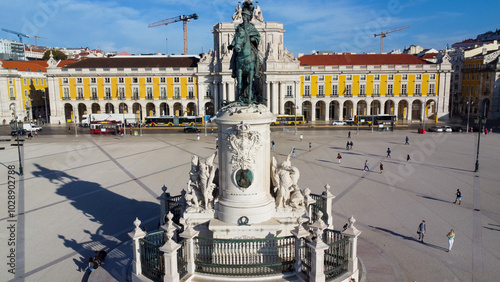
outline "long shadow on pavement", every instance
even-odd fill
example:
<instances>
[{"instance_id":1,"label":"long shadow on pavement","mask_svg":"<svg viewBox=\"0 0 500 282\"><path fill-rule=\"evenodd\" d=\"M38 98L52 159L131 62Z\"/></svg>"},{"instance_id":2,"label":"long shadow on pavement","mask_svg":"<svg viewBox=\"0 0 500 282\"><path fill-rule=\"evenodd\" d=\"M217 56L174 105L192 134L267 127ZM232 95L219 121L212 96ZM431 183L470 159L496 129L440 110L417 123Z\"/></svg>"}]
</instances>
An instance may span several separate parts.
<instances>
[{"instance_id":1,"label":"long shadow on pavement","mask_svg":"<svg viewBox=\"0 0 500 282\"><path fill-rule=\"evenodd\" d=\"M385 228L368 225L371 228L373 228L390 234L394 236L399 237L405 240L412 241L416 242L421 243L421 242L414 237L412 236L407 236L393 231ZM446 248L431 244L423 242L422 242L422 244L428 247L434 248L440 250L447 251L447 249Z\"/></svg>"},{"instance_id":2,"label":"long shadow on pavement","mask_svg":"<svg viewBox=\"0 0 500 282\"><path fill-rule=\"evenodd\" d=\"M416 195L425 199L429 199L431 200L443 202L448 203L452 203L452 202L436 198L428 196L422 195Z\"/></svg>"},{"instance_id":3,"label":"long shadow on pavement","mask_svg":"<svg viewBox=\"0 0 500 282\"><path fill-rule=\"evenodd\" d=\"M134 199L128 198L104 188L98 183L81 180L62 171L52 170L44 167L38 164L34 165L40 170L33 172L34 176L47 178L52 183L59 185L56 191L57 194L65 197L70 201L72 206L81 212L87 218L88 222L72 222L74 229L84 226L91 226L93 221L101 226L94 232L82 229L83 234L77 237L90 237L90 240L85 242L79 242L72 238L67 238L63 235L58 235L59 239L62 239L64 246L71 249L80 254L80 259L73 259L79 272L86 268L89 258L95 255L94 251L105 249L108 252L116 247L121 242L129 240L127 232L133 230L133 222L136 217L143 219L149 219L158 216L159 205L150 202L138 201ZM124 267L122 273L112 272L111 274L119 281L126 277L126 270ZM155 229L157 226L157 222L152 222L148 229ZM53 262L49 262L48 266L65 258L56 258ZM85 273L83 279L88 278L88 273ZM108 257L107 260L112 259Z\"/></svg>"}]
</instances>

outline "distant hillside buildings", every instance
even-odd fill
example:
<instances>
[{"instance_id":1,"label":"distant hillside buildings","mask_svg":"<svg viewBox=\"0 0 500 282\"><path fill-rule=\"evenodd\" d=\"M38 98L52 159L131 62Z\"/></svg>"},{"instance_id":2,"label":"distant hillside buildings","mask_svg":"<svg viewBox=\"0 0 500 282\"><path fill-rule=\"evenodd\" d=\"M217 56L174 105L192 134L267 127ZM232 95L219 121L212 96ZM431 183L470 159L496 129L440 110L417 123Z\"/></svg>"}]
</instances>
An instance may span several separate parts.
<instances>
[{"instance_id":1,"label":"distant hillside buildings","mask_svg":"<svg viewBox=\"0 0 500 282\"><path fill-rule=\"evenodd\" d=\"M486 114L491 117L500 117L499 85L500 65L497 57L500 53L497 41L477 47L465 48L457 47L440 51L412 46L404 52L415 54L336 54L324 50L313 55L303 55L296 58L283 46L285 29L281 23L253 20L262 37L259 49L264 60L260 91L266 104L274 114L304 115L307 121L321 120L326 121L347 119L357 115L386 114L395 115L400 123L419 123L426 120L447 119L452 115L464 115L464 109L470 109L470 115ZM57 61L52 58L48 61L0 61L0 119L8 121L17 116L22 119L35 119L53 123L81 121L82 115L89 113L136 113L143 121L146 116L173 115L213 115L227 102L235 99L235 81L231 76L229 65L231 53L227 48L233 36L235 22L214 24L214 49L200 56L166 56L162 55L136 56L121 54L108 59L103 51L84 49L63 49L70 57L84 60ZM39 50L23 49L25 54Z\"/></svg>"}]
</instances>

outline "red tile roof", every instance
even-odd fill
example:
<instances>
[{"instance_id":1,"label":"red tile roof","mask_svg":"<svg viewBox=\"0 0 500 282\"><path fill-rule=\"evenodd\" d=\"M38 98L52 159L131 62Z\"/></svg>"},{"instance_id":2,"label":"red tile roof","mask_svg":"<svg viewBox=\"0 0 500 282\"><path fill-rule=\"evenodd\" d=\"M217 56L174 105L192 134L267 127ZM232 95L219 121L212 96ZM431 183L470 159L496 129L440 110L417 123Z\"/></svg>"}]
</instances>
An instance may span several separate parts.
<instances>
[{"instance_id":1,"label":"red tile roof","mask_svg":"<svg viewBox=\"0 0 500 282\"><path fill-rule=\"evenodd\" d=\"M429 62L409 54L348 54L318 55L305 55L297 59L301 62L301 66L315 66L338 65L392 65L425 64L429 64Z\"/></svg>"},{"instance_id":2,"label":"red tile roof","mask_svg":"<svg viewBox=\"0 0 500 282\"><path fill-rule=\"evenodd\" d=\"M20 71L24 71L37 72L46 72L46 70L47 66L48 66L46 61L3 61L2 59L2 66L3 68L12 69L16 69Z\"/></svg>"},{"instance_id":3,"label":"red tile roof","mask_svg":"<svg viewBox=\"0 0 500 282\"><path fill-rule=\"evenodd\" d=\"M88 58L66 66L66 68L125 68L168 67L197 67L199 59L195 57L142 57L139 56L135 57L123 57L101 58Z\"/></svg>"},{"instance_id":4,"label":"red tile roof","mask_svg":"<svg viewBox=\"0 0 500 282\"><path fill-rule=\"evenodd\" d=\"M425 59L435 59L437 57L438 53L427 53L425 54L420 58Z\"/></svg>"}]
</instances>

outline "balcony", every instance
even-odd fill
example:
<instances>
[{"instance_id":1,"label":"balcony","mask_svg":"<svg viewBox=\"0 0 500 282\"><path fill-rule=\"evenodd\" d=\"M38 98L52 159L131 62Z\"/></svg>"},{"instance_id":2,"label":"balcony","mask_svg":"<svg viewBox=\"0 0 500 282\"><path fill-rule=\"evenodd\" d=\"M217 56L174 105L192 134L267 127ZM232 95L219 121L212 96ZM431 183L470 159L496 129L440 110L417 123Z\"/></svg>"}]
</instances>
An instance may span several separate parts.
<instances>
[{"instance_id":1,"label":"balcony","mask_svg":"<svg viewBox=\"0 0 500 282\"><path fill-rule=\"evenodd\" d=\"M351 94L353 93L348 93L344 94L344 97L349 97L349 98L354 96Z\"/></svg>"},{"instance_id":2,"label":"balcony","mask_svg":"<svg viewBox=\"0 0 500 282\"><path fill-rule=\"evenodd\" d=\"M359 95L357 96L362 97L366 97L366 93L359 93Z\"/></svg>"},{"instance_id":3,"label":"balcony","mask_svg":"<svg viewBox=\"0 0 500 282\"><path fill-rule=\"evenodd\" d=\"M11 95L10 100L16 100L16 98L12 96Z\"/></svg>"},{"instance_id":4,"label":"balcony","mask_svg":"<svg viewBox=\"0 0 500 282\"><path fill-rule=\"evenodd\" d=\"M322 98L326 96L323 94L318 94L317 96L318 98Z\"/></svg>"},{"instance_id":5,"label":"balcony","mask_svg":"<svg viewBox=\"0 0 500 282\"><path fill-rule=\"evenodd\" d=\"M63 99L61 100L71 100L71 97L65 96L61 98Z\"/></svg>"},{"instance_id":6,"label":"balcony","mask_svg":"<svg viewBox=\"0 0 500 282\"><path fill-rule=\"evenodd\" d=\"M380 93L374 93L373 92L372 97L380 97Z\"/></svg>"},{"instance_id":7,"label":"balcony","mask_svg":"<svg viewBox=\"0 0 500 282\"><path fill-rule=\"evenodd\" d=\"M423 95L420 93L414 93L413 96L416 97L420 97Z\"/></svg>"},{"instance_id":8,"label":"balcony","mask_svg":"<svg viewBox=\"0 0 500 282\"><path fill-rule=\"evenodd\" d=\"M190 95L189 94L188 99L195 99L195 96L194 95Z\"/></svg>"},{"instance_id":9,"label":"balcony","mask_svg":"<svg viewBox=\"0 0 500 282\"><path fill-rule=\"evenodd\" d=\"M173 98L176 100L180 100L181 98L181 96L179 95L175 95Z\"/></svg>"},{"instance_id":10,"label":"balcony","mask_svg":"<svg viewBox=\"0 0 500 282\"><path fill-rule=\"evenodd\" d=\"M132 97L133 100L139 100L139 95L138 94L134 94Z\"/></svg>"},{"instance_id":11,"label":"balcony","mask_svg":"<svg viewBox=\"0 0 500 282\"><path fill-rule=\"evenodd\" d=\"M112 97L111 96L107 96L103 99L108 100L112 100Z\"/></svg>"},{"instance_id":12,"label":"balcony","mask_svg":"<svg viewBox=\"0 0 500 282\"><path fill-rule=\"evenodd\" d=\"M91 98L91 100L98 100L98 96L97 95L93 95Z\"/></svg>"},{"instance_id":13,"label":"balcony","mask_svg":"<svg viewBox=\"0 0 500 282\"><path fill-rule=\"evenodd\" d=\"M286 93L285 98L294 98L293 94L287 94Z\"/></svg>"},{"instance_id":14,"label":"balcony","mask_svg":"<svg viewBox=\"0 0 500 282\"><path fill-rule=\"evenodd\" d=\"M408 97L408 93L400 93L400 95L398 96L403 97Z\"/></svg>"},{"instance_id":15,"label":"balcony","mask_svg":"<svg viewBox=\"0 0 500 282\"><path fill-rule=\"evenodd\" d=\"M145 98L148 100L154 100L154 97L151 95L149 95Z\"/></svg>"},{"instance_id":16,"label":"balcony","mask_svg":"<svg viewBox=\"0 0 500 282\"><path fill-rule=\"evenodd\" d=\"M167 99L167 95L164 94L160 96L160 99Z\"/></svg>"},{"instance_id":17,"label":"balcony","mask_svg":"<svg viewBox=\"0 0 500 282\"><path fill-rule=\"evenodd\" d=\"M394 97L394 93L388 93L387 92L386 97Z\"/></svg>"},{"instance_id":18,"label":"balcony","mask_svg":"<svg viewBox=\"0 0 500 282\"><path fill-rule=\"evenodd\" d=\"M432 93L428 93L427 96L431 97L436 96L436 93L434 92Z\"/></svg>"},{"instance_id":19,"label":"balcony","mask_svg":"<svg viewBox=\"0 0 500 282\"><path fill-rule=\"evenodd\" d=\"M336 98L338 98L339 97L338 93L333 93L329 96Z\"/></svg>"}]
</instances>

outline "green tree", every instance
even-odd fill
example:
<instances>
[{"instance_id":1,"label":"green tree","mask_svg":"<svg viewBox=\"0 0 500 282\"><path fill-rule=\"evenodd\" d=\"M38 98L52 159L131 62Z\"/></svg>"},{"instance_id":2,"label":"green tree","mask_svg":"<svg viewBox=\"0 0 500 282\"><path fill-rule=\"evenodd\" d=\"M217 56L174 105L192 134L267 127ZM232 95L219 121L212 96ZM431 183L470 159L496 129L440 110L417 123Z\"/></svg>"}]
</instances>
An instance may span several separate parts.
<instances>
[{"instance_id":1,"label":"green tree","mask_svg":"<svg viewBox=\"0 0 500 282\"><path fill-rule=\"evenodd\" d=\"M50 57L50 56L51 51L55 60L65 60L67 59L67 55L61 51L52 49L50 49L45 52L42 59L44 60L48 60Z\"/></svg>"}]
</instances>

